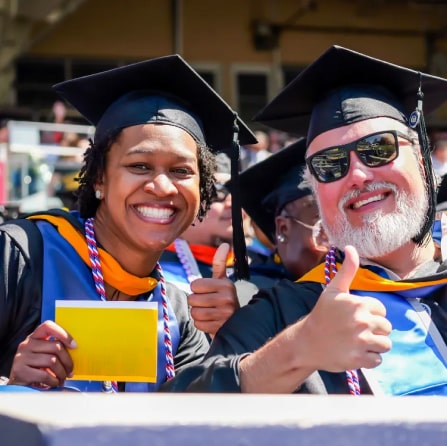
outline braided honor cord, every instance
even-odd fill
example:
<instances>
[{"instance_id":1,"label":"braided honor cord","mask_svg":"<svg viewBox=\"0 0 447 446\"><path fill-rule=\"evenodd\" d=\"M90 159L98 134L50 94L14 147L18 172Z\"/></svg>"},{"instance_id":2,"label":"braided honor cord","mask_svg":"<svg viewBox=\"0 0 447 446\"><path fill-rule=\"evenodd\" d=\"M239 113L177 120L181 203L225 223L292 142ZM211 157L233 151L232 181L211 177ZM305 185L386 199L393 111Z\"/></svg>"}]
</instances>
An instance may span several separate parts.
<instances>
[{"instance_id":1,"label":"braided honor cord","mask_svg":"<svg viewBox=\"0 0 447 446\"><path fill-rule=\"evenodd\" d=\"M324 273L325 271L325 279L326 285L328 285L337 272L337 269L335 257L335 251L336 249L333 245L326 255ZM346 376L349 389L351 395L361 395L359 380L357 370L346 370Z\"/></svg>"},{"instance_id":2,"label":"braided honor cord","mask_svg":"<svg viewBox=\"0 0 447 446\"><path fill-rule=\"evenodd\" d=\"M168 323L169 322L168 309L168 304L167 300L165 283L160 264L157 261L156 269L159 274L160 280L160 288L162 300L163 313L164 335L165 354L166 362L166 370L167 380L171 379L175 376L174 359L173 360L172 345L170 331Z\"/></svg>"},{"instance_id":3,"label":"braided honor cord","mask_svg":"<svg viewBox=\"0 0 447 446\"><path fill-rule=\"evenodd\" d=\"M107 301L106 297L104 284L104 280L95 237L93 223L93 218L90 218L85 221L85 231L90 261L92 269L92 273L94 280L96 289L100 297L101 301ZM102 387L102 391L106 393L118 393L118 383L115 381L104 381Z\"/></svg>"},{"instance_id":4,"label":"braided honor cord","mask_svg":"<svg viewBox=\"0 0 447 446\"><path fill-rule=\"evenodd\" d=\"M85 222L85 231L92 271L96 289L102 301L106 300L104 281L94 230L94 218L88 218ZM172 379L175 375L171 336L169 326L168 304L167 300L165 283L161 267L157 261L156 269L159 275L159 283L162 302L163 315L164 333L164 340L166 360L166 370L167 380ZM118 388L117 383L105 381L103 384L103 391L108 392L117 392Z\"/></svg>"},{"instance_id":5,"label":"braided honor cord","mask_svg":"<svg viewBox=\"0 0 447 446\"><path fill-rule=\"evenodd\" d=\"M187 277L189 285L193 280L202 277L197 262L194 257L187 241L183 239L177 238L174 242L175 249L178 257Z\"/></svg>"}]
</instances>

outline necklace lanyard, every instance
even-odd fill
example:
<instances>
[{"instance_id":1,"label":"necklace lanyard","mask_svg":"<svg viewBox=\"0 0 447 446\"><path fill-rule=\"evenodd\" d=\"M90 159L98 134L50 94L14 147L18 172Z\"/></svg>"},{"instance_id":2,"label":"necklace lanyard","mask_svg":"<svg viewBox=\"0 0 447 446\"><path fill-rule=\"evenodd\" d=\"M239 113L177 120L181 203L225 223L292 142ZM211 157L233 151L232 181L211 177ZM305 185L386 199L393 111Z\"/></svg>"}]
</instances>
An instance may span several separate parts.
<instances>
[{"instance_id":1,"label":"necklace lanyard","mask_svg":"<svg viewBox=\"0 0 447 446\"><path fill-rule=\"evenodd\" d=\"M177 238L174 242L175 249L178 257L187 277L189 285L193 280L202 277L197 262L192 253L188 243L185 239Z\"/></svg>"},{"instance_id":2,"label":"necklace lanyard","mask_svg":"<svg viewBox=\"0 0 447 446\"><path fill-rule=\"evenodd\" d=\"M325 276L325 280L327 286L335 276L337 272L337 269L335 257L335 251L336 249L333 245L326 256L325 261L325 270L324 268ZM358 374L357 370L348 370L345 372L350 394L353 395L360 395L361 393Z\"/></svg>"},{"instance_id":3,"label":"necklace lanyard","mask_svg":"<svg viewBox=\"0 0 447 446\"><path fill-rule=\"evenodd\" d=\"M105 301L107 300L105 292L104 280L94 231L94 218L88 218L85 222L85 232L92 271L96 289L101 300ZM156 270L159 275L159 286L161 297L163 313L164 340L166 364L166 372L167 380L172 379L175 375L174 360L173 358L171 336L169 326L168 302L167 299L165 283L161 267L157 261ZM118 385L116 381L103 381L103 392L115 393L118 392Z\"/></svg>"}]
</instances>

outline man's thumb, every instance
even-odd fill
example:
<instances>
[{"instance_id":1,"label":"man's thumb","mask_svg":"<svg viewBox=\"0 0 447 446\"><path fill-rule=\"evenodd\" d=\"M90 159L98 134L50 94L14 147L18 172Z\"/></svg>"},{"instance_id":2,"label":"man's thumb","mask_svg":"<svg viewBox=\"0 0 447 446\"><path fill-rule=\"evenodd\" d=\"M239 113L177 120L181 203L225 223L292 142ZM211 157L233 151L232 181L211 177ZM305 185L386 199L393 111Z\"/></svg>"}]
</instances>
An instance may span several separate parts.
<instances>
[{"instance_id":1,"label":"man's thumb","mask_svg":"<svg viewBox=\"0 0 447 446\"><path fill-rule=\"evenodd\" d=\"M230 249L230 245L227 243L222 243L218 248L215 253L213 259L212 272L212 278L216 278L218 279L222 278L226 278L226 265L227 259Z\"/></svg>"},{"instance_id":2,"label":"man's thumb","mask_svg":"<svg viewBox=\"0 0 447 446\"><path fill-rule=\"evenodd\" d=\"M340 269L336 275L328 286L328 288L332 289L336 289L341 292L349 292L350 287L359 267L359 256L357 250L352 246L349 245L345 247L345 257L342 265Z\"/></svg>"}]
</instances>

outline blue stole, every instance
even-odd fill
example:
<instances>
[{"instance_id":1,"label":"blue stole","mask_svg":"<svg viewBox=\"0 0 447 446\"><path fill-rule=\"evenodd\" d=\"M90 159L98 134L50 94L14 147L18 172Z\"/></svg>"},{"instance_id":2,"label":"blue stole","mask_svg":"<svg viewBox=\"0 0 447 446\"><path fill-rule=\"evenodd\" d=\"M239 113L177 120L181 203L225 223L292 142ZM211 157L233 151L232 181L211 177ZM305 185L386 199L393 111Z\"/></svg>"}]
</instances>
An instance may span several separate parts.
<instances>
[{"instance_id":1,"label":"blue stole","mask_svg":"<svg viewBox=\"0 0 447 446\"><path fill-rule=\"evenodd\" d=\"M38 221L37 225L43 236L43 271L42 308L41 321L54 320L55 316L55 300L101 300L96 291L91 269L83 261L72 246L60 235L55 227L46 221ZM149 297L145 295L139 296L138 300L146 300L158 303L158 334L157 375L157 383L144 383L133 382L125 383L125 392L149 392L156 391L161 384L166 381L166 367L162 301L158 286ZM89 381L67 380L67 388L84 392L102 392L102 381ZM172 308L168 300L168 313L169 319L168 324L170 329L173 355L175 356L180 340L180 333L178 323Z\"/></svg>"},{"instance_id":2,"label":"blue stole","mask_svg":"<svg viewBox=\"0 0 447 446\"><path fill-rule=\"evenodd\" d=\"M432 322L426 307L415 298L425 298L445 284L437 284L437 285L425 286L415 289L390 292L382 291L365 291L351 290L352 295L369 296L376 298L382 302L386 308L386 316L392 325L392 331L390 337L393 346L390 351L382 355L382 362L378 367L365 371L366 378L372 377L379 385L383 393L387 395L447 395L447 348L439 332ZM383 270L380 274L384 274Z\"/></svg>"},{"instance_id":3,"label":"blue stole","mask_svg":"<svg viewBox=\"0 0 447 446\"><path fill-rule=\"evenodd\" d=\"M389 352L382 354L382 363L377 367L368 371L367 375L375 377L385 395L447 395L447 368L446 358L442 356L440 349L435 342L431 333L431 329L436 329L432 322L431 327L424 323L423 313L425 309L422 305L419 311L415 309L408 299L389 293L381 293L358 291L350 291L354 294L361 296L372 296L379 300L386 306L387 318L391 323L393 328L390 337L393 346Z\"/></svg>"},{"instance_id":4,"label":"blue stole","mask_svg":"<svg viewBox=\"0 0 447 446\"><path fill-rule=\"evenodd\" d=\"M420 302L419 299L428 299L438 289L447 287L447 272L433 274L427 277L415 278L407 280L390 280L385 270L377 265L366 265L359 268L351 284L350 293L360 296L371 296L381 301L386 309L386 316L392 325L391 339L392 347L389 352L382 354L382 364L375 368L361 370L370 386L373 393L383 393L387 395L447 395L447 346L438 329L433 322L429 314L431 310L427 311L428 306ZM320 283L325 287L325 264L321 263L296 281ZM337 267L341 268L341 263L337 261Z\"/></svg>"}]
</instances>

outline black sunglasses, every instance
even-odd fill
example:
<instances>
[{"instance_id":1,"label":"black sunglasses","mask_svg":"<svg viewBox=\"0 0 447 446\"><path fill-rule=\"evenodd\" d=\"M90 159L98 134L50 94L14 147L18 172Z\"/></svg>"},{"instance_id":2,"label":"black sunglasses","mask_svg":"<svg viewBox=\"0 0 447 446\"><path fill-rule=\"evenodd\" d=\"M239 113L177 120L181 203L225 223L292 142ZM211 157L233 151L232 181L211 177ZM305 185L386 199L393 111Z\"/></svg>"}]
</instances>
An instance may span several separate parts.
<instances>
[{"instance_id":1,"label":"black sunglasses","mask_svg":"<svg viewBox=\"0 0 447 446\"><path fill-rule=\"evenodd\" d=\"M215 183L216 194L213 199L213 202L223 202L225 201L227 197L231 192L224 184L219 183Z\"/></svg>"},{"instance_id":2,"label":"black sunglasses","mask_svg":"<svg viewBox=\"0 0 447 446\"><path fill-rule=\"evenodd\" d=\"M388 130L371 134L345 145L333 146L316 153L306 159L306 163L312 174L320 183L327 183L336 181L344 177L348 173L350 165L350 152L354 151L362 162L365 165L371 168L384 166L397 158L399 154L399 145L398 136L408 141L413 142L413 140L408 136L394 130Z\"/></svg>"}]
</instances>

